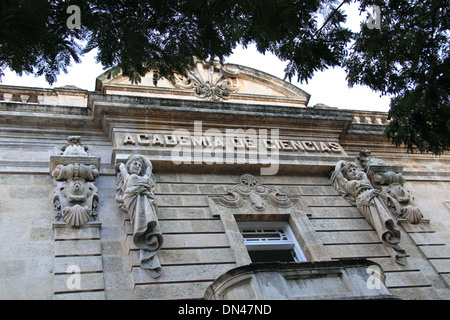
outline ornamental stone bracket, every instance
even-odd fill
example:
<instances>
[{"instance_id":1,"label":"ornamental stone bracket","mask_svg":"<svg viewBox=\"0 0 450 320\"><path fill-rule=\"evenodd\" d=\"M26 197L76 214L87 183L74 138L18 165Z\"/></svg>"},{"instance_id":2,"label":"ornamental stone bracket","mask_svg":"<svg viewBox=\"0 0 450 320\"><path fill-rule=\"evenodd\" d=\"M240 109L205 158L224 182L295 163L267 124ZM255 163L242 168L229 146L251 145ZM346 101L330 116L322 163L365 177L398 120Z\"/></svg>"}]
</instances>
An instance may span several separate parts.
<instances>
[{"instance_id":1,"label":"ornamental stone bracket","mask_svg":"<svg viewBox=\"0 0 450 320\"><path fill-rule=\"evenodd\" d=\"M50 157L50 174L53 178L55 187L52 202L53 200L55 225L67 225L75 228L79 228L89 223L94 223L98 222L98 215L97 208L99 199L97 189L94 183L99 174L100 166L100 157L91 156L87 151L88 147L81 145L81 137L77 136L70 136L65 146L61 148L61 154Z\"/></svg>"}]
</instances>

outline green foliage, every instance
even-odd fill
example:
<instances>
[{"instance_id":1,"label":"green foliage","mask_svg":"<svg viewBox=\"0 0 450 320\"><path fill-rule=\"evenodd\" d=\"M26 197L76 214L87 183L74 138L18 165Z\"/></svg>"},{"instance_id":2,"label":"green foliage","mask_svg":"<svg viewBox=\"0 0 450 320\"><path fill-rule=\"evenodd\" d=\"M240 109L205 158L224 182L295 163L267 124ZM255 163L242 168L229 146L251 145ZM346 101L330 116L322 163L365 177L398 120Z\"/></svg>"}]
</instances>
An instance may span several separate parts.
<instances>
[{"instance_id":1,"label":"green foliage","mask_svg":"<svg viewBox=\"0 0 450 320\"><path fill-rule=\"evenodd\" d=\"M430 152L438 155L450 149L450 100L449 96L450 82L450 35L449 28L450 6L448 0L432 0L410 1L403 0L389 1L360 1L360 9L365 10L372 4L378 5L382 14L381 21L381 29L370 29L362 25L361 32L355 35L355 42L345 63L349 85L362 84L382 93L392 95L389 116L392 120L386 129L385 134L397 146L404 145L409 151Z\"/></svg>"},{"instance_id":2,"label":"green foliage","mask_svg":"<svg viewBox=\"0 0 450 320\"><path fill-rule=\"evenodd\" d=\"M63 1L28 0L2 0L0 4L0 72L8 67L19 74L26 73L33 73L37 76L45 75L47 82L54 83L61 70L67 73L67 67L72 60L78 63L83 50L80 42L85 36L81 30L69 30L66 25L67 16L66 12L68 4Z\"/></svg>"},{"instance_id":3,"label":"green foliage","mask_svg":"<svg viewBox=\"0 0 450 320\"><path fill-rule=\"evenodd\" d=\"M45 74L48 82L53 83L61 70L65 72L71 61L78 62L83 54L97 47L98 51L97 60L107 69L116 66L135 83L151 69L157 68L161 76L170 77L174 72L183 73L186 68L193 65L194 57L205 60L217 58L222 61L229 56L237 45L246 46L254 42L261 53L272 52L284 61L289 61L285 76L290 79L296 75L302 81L312 77L315 71L339 65L343 62L345 47L351 36L351 32L340 25L345 19L340 9L336 10L335 0L310 0L306 1L292 0L220 0L156 0L152 1L134 0L111 1L107 0L69 1L22 0L5 0L0 6L0 20L2 24L0 34L0 70L7 67L20 74L24 72L39 75ZM82 22L80 30L70 30L65 26L69 16L65 11L69 5L78 5L81 9ZM324 12L329 14L322 19L330 17L325 28L320 29L317 19Z\"/></svg>"}]
</instances>

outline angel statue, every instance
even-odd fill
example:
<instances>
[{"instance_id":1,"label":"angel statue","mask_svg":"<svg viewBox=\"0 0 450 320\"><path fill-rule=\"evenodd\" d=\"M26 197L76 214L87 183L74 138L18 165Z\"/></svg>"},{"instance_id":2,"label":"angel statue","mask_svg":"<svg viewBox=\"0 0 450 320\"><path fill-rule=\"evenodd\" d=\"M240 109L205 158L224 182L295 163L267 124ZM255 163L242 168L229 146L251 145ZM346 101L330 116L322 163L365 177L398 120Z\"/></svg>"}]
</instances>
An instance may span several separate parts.
<instances>
[{"instance_id":1,"label":"angel statue","mask_svg":"<svg viewBox=\"0 0 450 320\"><path fill-rule=\"evenodd\" d=\"M332 185L349 201L357 206L359 210L366 219L374 228L382 241L391 252L392 257L401 265L405 265L406 251L399 246L401 233L391 215L386 203L386 197L383 193L372 186L368 178L364 172L357 169L356 163L341 160L337 164L331 178Z\"/></svg>"},{"instance_id":2,"label":"angel statue","mask_svg":"<svg viewBox=\"0 0 450 320\"><path fill-rule=\"evenodd\" d=\"M153 278L159 277L161 273L161 266L157 254L163 243L163 239L157 217L154 201L154 191L156 180L152 172L152 164L147 158L141 155L133 155L128 158L126 164L122 163L115 167L119 170L117 177L117 188L116 199L120 208L129 214L133 230L133 241L137 248L140 249L140 257L141 265L144 269L148 270Z\"/></svg>"}]
</instances>

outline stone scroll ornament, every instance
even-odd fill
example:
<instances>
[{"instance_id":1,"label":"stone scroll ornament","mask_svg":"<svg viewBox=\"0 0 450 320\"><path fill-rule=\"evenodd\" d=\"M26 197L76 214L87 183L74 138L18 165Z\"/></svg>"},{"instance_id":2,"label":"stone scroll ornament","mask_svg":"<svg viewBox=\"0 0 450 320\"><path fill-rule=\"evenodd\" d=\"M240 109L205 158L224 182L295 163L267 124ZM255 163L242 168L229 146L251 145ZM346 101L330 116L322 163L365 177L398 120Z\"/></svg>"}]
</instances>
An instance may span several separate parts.
<instances>
[{"instance_id":1,"label":"stone scroll ornament","mask_svg":"<svg viewBox=\"0 0 450 320\"><path fill-rule=\"evenodd\" d=\"M120 163L115 167L118 171L117 178L117 188L116 199L120 208L128 213L133 227L133 242L140 251L140 261L141 267L149 271L150 275L154 278L160 277L161 272L161 266L157 254L163 243L163 238L157 216L156 207L154 201L154 191L156 180L152 172L152 164L147 158L141 155L133 155L128 158L126 163Z\"/></svg>"},{"instance_id":2,"label":"stone scroll ornament","mask_svg":"<svg viewBox=\"0 0 450 320\"><path fill-rule=\"evenodd\" d=\"M55 186L53 198L54 212L54 217L57 223L64 222L72 227L80 228L89 222L95 222L98 216L97 209L99 199L96 185L95 187L94 182L99 175L99 158L91 156L87 153L88 148L81 145L81 137L77 136L68 137L68 142L61 150L61 155L51 157L51 162L53 169L51 172Z\"/></svg>"},{"instance_id":3,"label":"stone scroll ornament","mask_svg":"<svg viewBox=\"0 0 450 320\"><path fill-rule=\"evenodd\" d=\"M404 265L406 264L406 252L400 245L401 233L395 221L387 204L386 195L381 191L373 186L366 173L360 170L355 162L343 161L339 161L336 165L331 177L332 185L350 202L356 205L359 210L369 223L373 226L382 242L386 246L397 263Z\"/></svg>"},{"instance_id":4,"label":"stone scroll ornament","mask_svg":"<svg viewBox=\"0 0 450 320\"><path fill-rule=\"evenodd\" d=\"M229 208L238 208L243 206L247 202L255 211L266 211L266 204L269 203L275 207L288 208L293 205L292 201L285 195L278 192L275 188L261 184L253 175L245 174L240 177L239 183L228 190L228 194L221 197L215 200L218 203Z\"/></svg>"},{"instance_id":5,"label":"stone scroll ornament","mask_svg":"<svg viewBox=\"0 0 450 320\"><path fill-rule=\"evenodd\" d=\"M193 89L194 96L198 98L213 101L227 100L230 99L232 93L238 92L239 84L237 80L240 74L239 70L227 66L223 66L217 61L203 62L197 60L194 69L187 70L185 76L179 75L175 75L175 79L173 81L174 86L178 88L189 89Z\"/></svg>"}]
</instances>

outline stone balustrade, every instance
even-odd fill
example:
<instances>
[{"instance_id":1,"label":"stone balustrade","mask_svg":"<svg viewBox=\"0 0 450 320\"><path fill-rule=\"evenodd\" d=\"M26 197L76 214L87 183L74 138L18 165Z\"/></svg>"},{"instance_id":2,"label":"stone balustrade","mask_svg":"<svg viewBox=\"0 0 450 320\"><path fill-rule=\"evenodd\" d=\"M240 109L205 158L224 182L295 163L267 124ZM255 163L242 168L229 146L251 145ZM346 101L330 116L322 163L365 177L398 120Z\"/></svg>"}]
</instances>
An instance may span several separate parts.
<instances>
[{"instance_id":1,"label":"stone balustrade","mask_svg":"<svg viewBox=\"0 0 450 320\"><path fill-rule=\"evenodd\" d=\"M11 86L6 86L0 85L0 103L4 102L11 103L25 103L30 104L53 105L61 105L73 107L87 107L88 91L72 86L67 86L50 89L42 88L30 88Z\"/></svg>"},{"instance_id":2,"label":"stone balustrade","mask_svg":"<svg viewBox=\"0 0 450 320\"><path fill-rule=\"evenodd\" d=\"M385 114L363 112L365 113L359 112L354 112L352 122L358 124L370 124L383 125L387 125L389 122L387 113Z\"/></svg>"}]
</instances>

